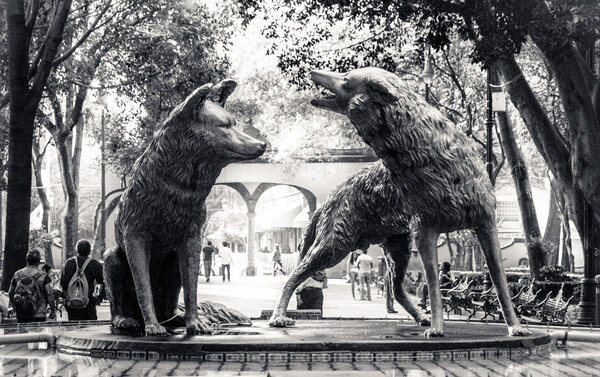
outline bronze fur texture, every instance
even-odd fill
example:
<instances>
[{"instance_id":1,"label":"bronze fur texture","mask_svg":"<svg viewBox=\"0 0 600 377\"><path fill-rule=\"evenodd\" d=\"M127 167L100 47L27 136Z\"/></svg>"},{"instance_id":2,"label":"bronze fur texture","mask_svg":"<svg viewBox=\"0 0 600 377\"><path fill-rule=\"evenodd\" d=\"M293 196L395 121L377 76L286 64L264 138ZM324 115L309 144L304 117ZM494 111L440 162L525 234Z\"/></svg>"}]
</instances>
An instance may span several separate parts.
<instances>
[{"instance_id":1,"label":"bronze fur texture","mask_svg":"<svg viewBox=\"0 0 600 377\"><path fill-rule=\"evenodd\" d=\"M178 297L182 286L184 291L185 323L188 334L212 333L212 327L207 318L198 314L197 286L201 245L201 229L206 217L205 200L222 169L230 163L257 158L264 153L266 144L245 134L235 127L235 118L224 109L225 101L237 85L232 80L225 80L215 85L207 84L197 89L172 111L144 152L134 164L133 173L121 198L115 223L116 247L106 252L104 273L111 310L111 325L115 331L142 332L146 335L168 335L163 324L177 316Z\"/></svg>"},{"instance_id":2,"label":"bronze fur texture","mask_svg":"<svg viewBox=\"0 0 600 377\"><path fill-rule=\"evenodd\" d=\"M334 266L343 260L350 252L359 248L364 248L371 244L381 244L388 259L393 279L393 287L394 297L415 320L422 325L428 326L431 322L410 298L405 290L403 282L410 257L410 216L405 215L402 195L395 185L391 173L380 160L354 174L330 193L328 197L316 210L303 236L300 248L300 263L292 273L283 288L269 324L275 327L286 327L295 325L294 320L286 316L286 310L293 292L303 281L317 271Z\"/></svg>"},{"instance_id":3,"label":"bronze fur texture","mask_svg":"<svg viewBox=\"0 0 600 377\"><path fill-rule=\"evenodd\" d=\"M510 335L528 335L529 331L521 326L511 303L495 225L495 198L492 186L472 142L434 107L407 87L397 75L378 68L363 68L343 73L316 71L311 73L312 82L328 91L327 95L311 100L314 106L347 115L360 136L376 153L391 173L391 179L403 198L405 214L418 217L420 224L418 248L424 265L430 295L432 318L431 327L425 332L425 336L443 336L444 332L441 297L438 278L438 260L436 244L440 233L469 228L474 230L480 242Z\"/></svg>"}]
</instances>

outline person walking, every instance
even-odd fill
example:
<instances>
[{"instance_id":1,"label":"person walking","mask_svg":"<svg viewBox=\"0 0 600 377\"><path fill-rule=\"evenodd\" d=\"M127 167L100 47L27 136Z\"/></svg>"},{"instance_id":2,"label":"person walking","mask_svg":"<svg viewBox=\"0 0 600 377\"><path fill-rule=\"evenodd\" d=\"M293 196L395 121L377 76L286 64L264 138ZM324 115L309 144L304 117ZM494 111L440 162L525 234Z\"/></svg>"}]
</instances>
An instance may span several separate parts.
<instances>
[{"instance_id":1,"label":"person walking","mask_svg":"<svg viewBox=\"0 0 600 377\"><path fill-rule=\"evenodd\" d=\"M65 294L65 305L68 315L68 320L97 320L97 315L94 294L96 284L104 284L103 275L103 267L99 262L89 257L91 250L91 245L88 240L82 239L77 242L76 247L77 255L67 260L63 266L61 273L60 284Z\"/></svg>"},{"instance_id":2,"label":"person walking","mask_svg":"<svg viewBox=\"0 0 600 377\"><path fill-rule=\"evenodd\" d=\"M359 255L358 251L353 251L350 255L348 259L347 269L349 278L351 285L351 290L353 299L355 300L355 287L359 280L359 275L358 277L359 270L356 262Z\"/></svg>"},{"instance_id":3,"label":"person walking","mask_svg":"<svg viewBox=\"0 0 600 377\"><path fill-rule=\"evenodd\" d=\"M15 311L18 323L41 322L46 322L47 308L49 304L50 307L49 319L56 319L55 311L56 309L52 287L52 280L48 274L38 268L41 258L39 249L30 249L26 255L26 260L27 266L15 272L11 281L8 295Z\"/></svg>"},{"instance_id":4,"label":"person walking","mask_svg":"<svg viewBox=\"0 0 600 377\"><path fill-rule=\"evenodd\" d=\"M384 288L384 293L386 297L386 308L388 313L398 313L394 308L394 300L393 285L392 272L390 268L389 259L385 256L383 256L380 263L379 268L379 275L383 278Z\"/></svg>"},{"instance_id":5,"label":"person walking","mask_svg":"<svg viewBox=\"0 0 600 377\"><path fill-rule=\"evenodd\" d=\"M361 255L357 259L357 263L359 270L359 277L361 293L361 300L367 300L371 301L371 291L370 287L371 281L371 272L373 268L373 261L371 257L367 254L367 248L364 248Z\"/></svg>"},{"instance_id":6,"label":"person walking","mask_svg":"<svg viewBox=\"0 0 600 377\"><path fill-rule=\"evenodd\" d=\"M221 258L222 273L223 281L224 282L227 276L227 280L230 281L230 269L232 262L232 252L228 242L224 241L223 243L223 247L219 250L219 254Z\"/></svg>"},{"instance_id":7,"label":"person walking","mask_svg":"<svg viewBox=\"0 0 600 377\"><path fill-rule=\"evenodd\" d=\"M286 274L283 268L281 261L282 260L281 256L281 252L279 244L275 244L275 250L272 258L273 264L273 276L275 277L277 272L279 271L285 276Z\"/></svg>"},{"instance_id":8,"label":"person walking","mask_svg":"<svg viewBox=\"0 0 600 377\"><path fill-rule=\"evenodd\" d=\"M205 246L202 251L203 253L203 262L206 280L206 282L210 282L211 273L212 269L213 256L216 252L216 250L211 241L207 241L207 246Z\"/></svg>"}]
</instances>

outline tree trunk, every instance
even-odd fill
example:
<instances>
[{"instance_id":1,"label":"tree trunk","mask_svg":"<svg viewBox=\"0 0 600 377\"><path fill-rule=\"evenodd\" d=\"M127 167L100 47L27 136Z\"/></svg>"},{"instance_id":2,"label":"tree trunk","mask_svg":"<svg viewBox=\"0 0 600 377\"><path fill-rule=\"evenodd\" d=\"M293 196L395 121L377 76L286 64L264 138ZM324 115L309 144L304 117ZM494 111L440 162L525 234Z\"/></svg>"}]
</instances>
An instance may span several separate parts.
<instances>
[{"instance_id":1,"label":"tree trunk","mask_svg":"<svg viewBox=\"0 0 600 377\"><path fill-rule=\"evenodd\" d=\"M498 122L501 136L501 140L508 162L516 189L523 227L525 234L530 271L531 277L539 278L539 269L544 266L545 251L543 245L534 203L532 197L531 189L528 175L528 171L517 145L511 125L505 112L498 112L496 118Z\"/></svg>"},{"instance_id":2,"label":"tree trunk","mask_svg":"<svg viewBox=\"0 0 600 377\"><path fill-rule=\"evenodd\" d=\"M547 265L558 265L558 255L560 248L561 224L561 216L557 202L558 194L553 187L550 196L549 211L546 226L542 242L546 250L548 251L545 263Z\"/></svg>"},{"instance_id":3,"label":"tree trunk","mask_svg":"<svg viewBox=\"0 0 600 377\"><path fill-rule=\"evenodd\" d=\"M69 144L61 135L55 136L57 150L59 158L59 166L61 174L65 199L65 205L61 217L61 233L62 253L63 261L75 254L74 250L76 239L75 219L78 214L77 210L78 188L74 180L72 160L70 151Z\"/></svg>"},{"instance_id":4,"label":"tree trunk","mask_svg":"<svg viewBox=\"0 0 600 377\"><path fill-rule=\"evenodd\" d=\"M45 151L40 151L39 141L34 141L33 151L34 163L33 165L36 185L39 198L40 198L43 210L42 217L42 227L47 234L49 231L48 224L51 208L50 202L43 182L41 173ZM52 254L51 243L45 246L45 262L53 266L54 266L54 263Z\"/></svg>"},{"instance_id":5,"label":"tree trunk","mask_svg":"<svg viewBox=\"0 0 600 377\"><path fill-rule=\"evenodd\" d=\"M100 239L101 235L101 228L104 224L101 224L102 219L99 220L95 228L94 242L93 243L92 251L94 259L100 260L102 257L99 246L102 243ZM114 198L110 201L106 207L104 222L105 223L112 213L117 207L121 198L120 194ZM98 217L101 218L101 216Z\"/></svg>"},{"instance_id":6,"label":"tree trunk","mask_svg":"<svg viewBox=\"0 0 600 377\"><path fill-rule=\"evenodd\" d=\"M71 0L66 0L59 2L41 48L39 63L30 86L29 79L29 49L33 27L38 9L32 5L31 14L26 18L23 0L7 0L6 5L8 62L8 87L10 102L7 212L4 267L1 289L8 290L14 272L25 265L25 256L28 248L32 165L31 153L35 115L57 51L61 42L64 28L71 5Z\"/></svg>"}]
</instances>

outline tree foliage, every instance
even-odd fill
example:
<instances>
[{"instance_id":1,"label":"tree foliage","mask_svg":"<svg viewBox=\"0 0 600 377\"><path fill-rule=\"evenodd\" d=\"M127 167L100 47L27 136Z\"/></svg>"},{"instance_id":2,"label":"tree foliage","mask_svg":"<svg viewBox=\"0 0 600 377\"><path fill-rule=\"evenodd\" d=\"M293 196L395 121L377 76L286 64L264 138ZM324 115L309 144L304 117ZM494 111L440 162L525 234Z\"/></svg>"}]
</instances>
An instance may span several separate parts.
<instances>
[{"instance_id":1,"label":"tree foliage","mask_svg":"<svg viewBox=\"0 0 600 377\"><path fill-rule=\"evenodd\" d=\"M209 82L213 83L225 77L229 64L226 54L229 38L232 31L231 16L225 5L212 11L205 5L178 0L176 6L164 6L154 15L152 20L133 30L106 55L109 63L101 67L97 80L106 104L113 109L107 113L107 143L109 164L119 173L127 175L136 158L140 155L166 115L195 88ZM96 119L100 120L100 114L96 112ZM99 138L99 131L94 134Z\"/></svg>"}]
</instances>

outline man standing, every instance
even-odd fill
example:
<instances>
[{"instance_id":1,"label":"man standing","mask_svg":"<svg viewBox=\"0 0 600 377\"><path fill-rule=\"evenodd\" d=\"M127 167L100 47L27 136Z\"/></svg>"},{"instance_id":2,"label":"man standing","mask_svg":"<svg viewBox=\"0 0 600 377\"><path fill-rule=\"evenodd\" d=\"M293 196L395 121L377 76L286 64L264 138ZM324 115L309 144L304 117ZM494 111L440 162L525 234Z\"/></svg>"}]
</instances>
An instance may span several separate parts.
<instances>
[{"instance_id":1,"label":"man standing","mask_svg":"<svg viewBox=\"0 0 600 377\"><path fill-rule=\"evenodd\" d=\"M227 280L230 281L230 268L232 261L232 252L229 246L229 242L223 241L223 246L219 252L219 254L221 258L222 270L223 281L224 283L226 276L226 272L225 272L227 269Z\"/></svg>"},{"instance_id":2,"label":"man standing","mask_svg":"<svg viewBox=\"0 0 600 377\"><path fill-rule=\"evenodd\" d=\"M89 241L82 239L77 242L76 247L77 256L67 260L62 269L60 283L66 298L65 306L67 310L69 320L96 320L97 316L94 297L93 295L96 284L103 284L103 267L99 262L89 257L91 250L91 245ZM87 288L87 292L77 293L81 288ZM78 297L70 297L76 295Z\"/></svg>"},{"instance_id":3,"label":"man standing","mask_svg":"<svg viewBox=\"0 0 600 377\"><path fill-rule=\"evenodd\" d=\"M212 242L208 241L206 246L202 249L203 255L203 262L206 280L206 282L210 282L210 279L212 268L213 255L216 251L214 247L212 246Z\"/></svg>"},{"instance_id":4,"label":"man standing","mask_svg":"<svg viewBox=\"0 0 600 377\"><path fill-rule=\"evenodd\" d=\"M371 301L371 291L370 287L371 281L371 273L373 266L373 261L371 257L367 254L367 249L366 247L362 250L362 254L357 259L357 263L359 270L359 277L361 293L361 300L367 300Z\"/></svg>"},{"instance_id":5,"label":"man standing","mask_svg":"<svg viewBox=\"0 0 600 377\"><path fill-rule=\"evenodd\" d=\"M17 271L13 276L9 290L9 298L12 303L15 310L18 323L39 322L46 322L47 306L49 303L51 311L49 315L49 319L55 319L55 303L51 284L52 280L46 273L38 268L40 261L40 251L37 249L30 249L26 255L27 266Z\"/></svg>"}]
</instances>

